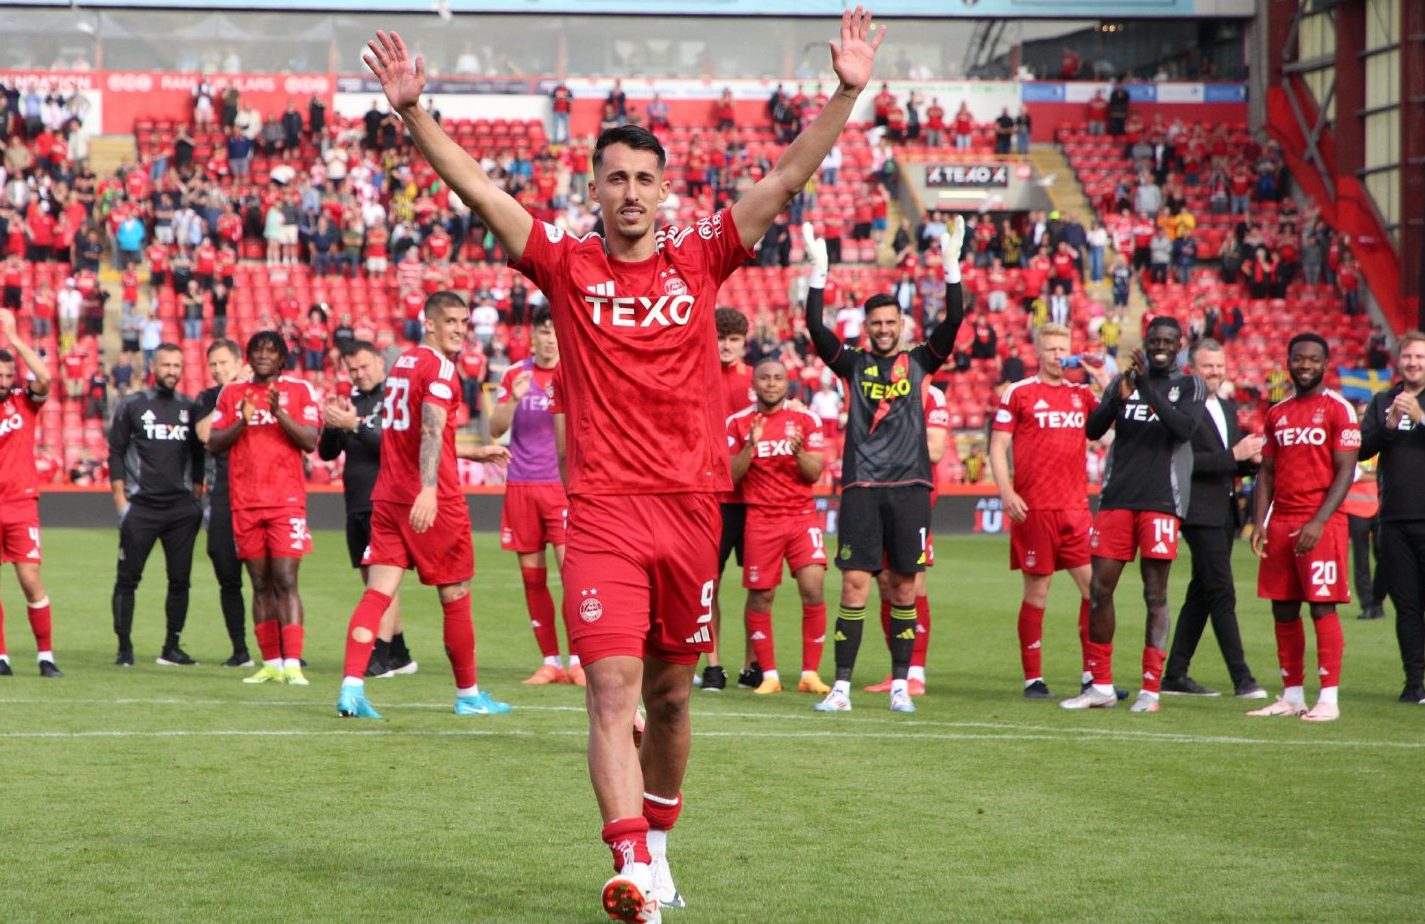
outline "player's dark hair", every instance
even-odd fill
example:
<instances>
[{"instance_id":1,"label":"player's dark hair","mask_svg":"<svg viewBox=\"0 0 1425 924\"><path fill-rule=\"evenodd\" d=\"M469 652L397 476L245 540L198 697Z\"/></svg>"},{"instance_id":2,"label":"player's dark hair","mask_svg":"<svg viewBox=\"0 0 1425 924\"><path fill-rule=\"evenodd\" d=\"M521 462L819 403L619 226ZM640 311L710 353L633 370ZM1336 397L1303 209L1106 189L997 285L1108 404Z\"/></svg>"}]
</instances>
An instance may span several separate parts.
<instances>
[{"instance_id":1,"label":"player's dark hair","mask_svg":"<svg viewBox=\"0 0 1425 924\"><path fill-rule=\"evenodd\" d=\"M253 355L259 347L265 344L276 350L280 357L280 365L284 368L289 357L289 349L285 340L278 331L271 330L264 330L254 333L247 343L246 358L250 361Z\"/></svg>"},{"instance_id":2,"label":"player's dark hair","mask_svg":"<svg viewBox=\"0 0 1425 924\"><path fill-rule=\"evenodd\" d=\"M467 308L466 302L457 293L447 290L441 290L431 294L426 300L422 314L427 318L434 319L439 313L448 308Z\"/></svg>"},{"instance_id":3,"label":"player's dark hair","mask_svg":"<svg viewBox=\"0 0 1425 924\"><path fill-rule=\"evenodd\" d=\"M863 307L864 312L868 316L873 310L884 307L894 307L899 313L900 309L899 304L894 297L886 293L878 293L867 299Z\"/></svg>"},{"instance_id":4,"label":"player's dark hair","mask_svg":"<svg viewBox=\"0 0 1425 924\"><path fill-rule=\"evenodd\" d=\"M1326 358L1330 356L1330 350L1329 345L1323 337L1313 332L1303 332L1293 337L1288 344L1288 356L1290 356L1295 347L1300 343L1308 342L1317 344L1323 349L1323 357Z\"/></svg>"},{"instance_id":5,"label":"player's dark hair","mask_svg":"<svg viewBox=\"0 0 1425 924\"><path fill-rule=\"evenodd\" d=\"M666 166L666 152L656 136L646 128L634 125L624 125L607 129L599 135L592 156L592 167L596 171L601 167L603 150L612 144L622 144L635 150L649 151L655 154L660 172Z\"/></svg>"},{"instance_id":6,"label":"player's dark hair","mask_svg":"<svg viewBox=\"0 0 1425 924\"><path fill-rule=\"evenodd\" d=\"M749 323L745 315L737 309L724 307L716 308L715 315L716 334L720 338L735 335L747 336L749 330Z\"/></svg>"},{"instance_id":7,"label":"player's dark hair","mask_svg":"<svg viewBox=\"0 0 1425 924\"><path fill-rule=\"evenodd\" d=\"M0 363L15 363L15 356L7 349L0 349Z\"/></svg>"},{"instance_id":8,"label":"player's dark hair","mask_svg":"<svg viewBox=\"0 0 1425 924\"><path fill-rule=\"evenodd\" d=\"M552 313L551 308L547 305L540 305L533 310L531 317L531 326L536 328L548 323L552 323Z\"/></svg>"},{"instance_id":9,"label":"player's dark hair","mask_svg":"<svg viewBox=\"0 0 1425 924\"><path fill-rule=\"evenodd\" d=\"M786 365L778 355L767 355L758 360L753 369L754 373L763 366L769 364L774 364L786 370Z\"/></svg>"},{"instance_id":10,"label":"player's dark hair","mask_svg":"<svg viewBox=\"0 0 1425 924\"><path fill-rule=\"evenodd\" d=\"M182 353L182 348L176 343L166 341L159 344L155 349L155 353L164 352L175 352Z\"/></svg>"},{"instance_id":11,"label":"player's dark hair","mask_svg":"<svg viewBox=\"0 0 1425 924\"><path fill-rule=\"evenodd\" d=\"M344 358L349 357L361 352L368 352L379 357L380 352L372 342L365 340L354 340L349 343L341 350L341 354Z\"/></svg>"},{"instance_id":12,"label":"player's dark hair","mask_svg":"<svg viewBox=\"0 0 1425 924\"><path fill-rule=\"evenodd\" d=\"M209 357L216 351L220 349L226 349L236 358L242 358L242 352L240 347L234 340L227 338L219 338L212 341L207 348L205 355Z\"/></svg>"},{"instance_id":13,"label":"player's dark hair","mask_svg":"<svg viewBox=\"0 0 1425 924\"><path fill-rule=\"evenodd\" d=\"M1167 315L1163 315L1154 318L1150 323L1148 327L1149 331L1159 327L1164 327L1172 329L1181 337L1182 331L1182 327L1178 320L1174 317Z\"/></svg>"}]
</instances>

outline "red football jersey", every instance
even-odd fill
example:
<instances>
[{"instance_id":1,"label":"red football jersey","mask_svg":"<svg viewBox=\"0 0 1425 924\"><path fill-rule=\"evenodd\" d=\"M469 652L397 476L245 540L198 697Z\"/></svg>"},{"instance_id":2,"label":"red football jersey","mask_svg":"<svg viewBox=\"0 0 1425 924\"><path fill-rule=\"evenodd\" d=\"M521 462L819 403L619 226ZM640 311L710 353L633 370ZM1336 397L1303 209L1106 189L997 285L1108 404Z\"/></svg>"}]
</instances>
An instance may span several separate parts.
<instances>
[{"instance_id":1,"label":"red football jersey","mask_svg":"<svg viewBox=\"0 0 1425 924\"><path fill-rule=\"evenodd\" d=\"M721 366L725 400L724 405L726 417L738 413L757 401L753 383L753 370L748 364L739 359L731 363Z\"/></svg>"},{"instance_id":2,"label":"red football jersey","mask_svg":"<svg viewBox=\"0 0 1425 924\"><path fill-rule=\"evenodd\" d=\"M1337 392L1324 388L1318 395L1308 398L1293 396L1275 405L1268 411L1265 427L1268 437L1263 449L1263 458L1275 458L1272 510L1279 513L1314 515L1321 505L1334 478L1333 452L1359 450L1361 443L1361 433L1353 406Z\"/></svg>"},{"instance_id":3,"label":"red football jersey","mask_svg":"<svg viewBox=\"0 0 1425 924\"><path fill-rule=\"evenodd\" d=\"M656 254L644 261L624 262L609 257L598 234L574 238L553 225L536 221L517 267L546 294L560 338L560 389L569 421L567 451L570 495L711 492L727 491L731 487L725 444L724 395L713 320L718 287L752 252L742 245L729 210L722 210L688 228L667 227L657 232Z\"/></svg>"},{"instance_id":4,"label":"red football jersey","mask_svg":"<svg viewBox=\"0 0 1425 924\"><path fill-rule=\"evenodd\" d=\"M820 419L806 411L793 411L784 406L771 414L761 415L756 406L748 407L727 419L728 446L731 453L739 453L749 442L753 425L759 418L763 421L761 435L754 449L751 463L740 484L743 502L751 506L792 510L808 510L813 502L813 485L800 476L796 459L790 445L790 438L799 431L803 436L803 449L813 452L824 452L824 436Z\"/></svg>"},{"instance_id":5,"label":"red football jersey","mask_svg":"<svg viewBox=\"0 0 1425 924\"><path fill-rule=\"evenodd\" d=\"M993 425L993 430L1010 433L1013 438L1013 487L1031 510L1077 510L1088 506L1085 426L1087 417L1097 405L1097 399L1086 386L1069 383L1049 385L1032 376L1015 383L1004 391Z\"/></svg>"},{"instance_id":6,"label":"red football jersey","mask_svg":"<svg viewBox=\"0 0 1425 924\"><path fill-rule=\"evenodd\" d=\"M421 344L403 354L395 361L385 381L380 471L371 499L402 505L412 505L421 489L420 458L422 411L427 401L446 410L446 417L437 475L437 498L440 503L464 503L460 486L455 447L457 409L461 401L461 388L454 363L429 346Z\"/></svg>"},{"instance_id":7,"label":"red football jersey","mask_svg":"<svg viewBox=\"0 0 1425 924\"><path fill-rule=\"evenodd\" d=\"M923 406L927 433L933 430L942 430L948 434L952 431L946 398L940 389L931 385L929 379L925 379ZM932 505L938 498L938 465L933 465L932 470L932 480L931 497ZM953 440L953 436L947 436L947 440ZM953 441L946 444L953 447Z\"/></svg>"},{"instance_id":8,"label":"red football jersey","mask_svg":"<svg viewBox=\"0 0 1425 924\"><path fill-rule=\"evenodd\" d=\"M305 505L306 495L302 450L292 443L268 407L268 384L240 382L225 386L219 396L212 422L213 429L227 429L235 424L244 396L250 393L257 410L229 452L229 491L233 510L244 509ZM319 427L320 417L315 393L307 381L283 376L278 378L279 403L296 422Z\"/></svg>"},{"instance_id":9,"label":"red football jersey","mask_svg":"<svg viewBox=\"0 0 1425 924\"><path fill-rule=\"evenodd\" d=\"M20 384L0 396L0 504L34 498L37 494L38 478L35 461L35 446L36 424L43 398L36 400L30 396L26 385Z\"/></svg>"}]
</instances>

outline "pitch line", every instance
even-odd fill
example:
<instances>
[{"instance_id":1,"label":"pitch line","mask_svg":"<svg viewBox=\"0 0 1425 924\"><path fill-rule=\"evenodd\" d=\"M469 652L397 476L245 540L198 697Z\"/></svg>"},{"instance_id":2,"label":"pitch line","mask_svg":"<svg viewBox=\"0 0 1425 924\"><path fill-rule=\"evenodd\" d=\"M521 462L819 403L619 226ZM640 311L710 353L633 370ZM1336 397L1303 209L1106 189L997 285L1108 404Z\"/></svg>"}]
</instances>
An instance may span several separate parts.
<instances>
[{"instance_id":1,"label":"pitch line","mask_svg":"<svg viewBox=\"0 0 1425 924\"><path fill-rule=\"evenodd\" d=\"M906 720L894 722L897 730L889 730L883 720L825 716L694 710L694 716L704 719L724 718L751 721L813 722L843 726L812 731L779 732L698 730L696 736L706 738L780 738L894 740L1060 741L1070 736L1092 735L1092 740L1261 746L1379 748L1401 750L1423 750L1425 742L1316 739L1266 739L1229 735L1213 735L1106 728L1067 727L1006 723ZM120 730L0 732L0 740L35 739L233 737L322 737L356 735L424 737L494 736L517 737L584 737L584 729L542 731L477 729L434 731L367 728L319 730L289 729L124 731ZM251 701L156 699L128 699L124 700L67 700L72 704L185 705L310 707L317 704L308 700ZM516 709L533 712L584 713L583 707L527 705ZM392 705L396 709L450 709L449 703L409 703ZM55 700L1 699L0 704L53 704ZM844 726L873 726L878 730L849 729Z\"/></svg>"}]
</instances>

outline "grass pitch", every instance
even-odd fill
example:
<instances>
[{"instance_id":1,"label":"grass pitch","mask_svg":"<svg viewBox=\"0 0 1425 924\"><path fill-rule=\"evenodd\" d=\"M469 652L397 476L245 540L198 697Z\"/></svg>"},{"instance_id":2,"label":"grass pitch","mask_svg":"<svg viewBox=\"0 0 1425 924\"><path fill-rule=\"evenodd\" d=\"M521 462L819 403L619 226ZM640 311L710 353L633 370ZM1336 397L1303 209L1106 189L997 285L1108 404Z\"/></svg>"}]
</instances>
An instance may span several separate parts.
<instances>
[{"instance_id":1,"label":"grass pitch","mask_svg":"<svg viewBox=\"0 0 1425 924\"><path fill-rule=\"evenodd\" d=\"M695 739L683 819L671 840L675 875L689 907L664 913L668 924L707 922L1251 921L1396 922L1425 920L1424 707L1396 704L1401 679L1391 620L1358 623L1347 607L1343 719L1331 725L1244 718L1238 700L1167 697L1161 714L1075 713L1021 699L1014 625L1020 588L1003 539L943 537L930 583L934 620L928 694L913 717L889 714L884 696L856 692L851 715L815 715L809 695L695 694ZM161 554L151 558L136 617L137 668L114 668L109 606L116 535L111 531L47 531L45 574L54 607L60 681L41 681L12 570L1 577L15 677L0 679L0 922L250 921L589 922L603 921L596 894L610 867L585 769L581 690L519 685L538 663L515 563L488 533L477 535L476 619L483 687L517 707L508 717L455 718L434 593L411 583L403 593L408 639L422 667L418 675L367 683L384 722L335 719L344 626L360 592L337 533L319 534L302 572L310 688L243 686L240 672L217 666L228 654L210 571L200 552L185 648L204 663L188 670L153 665L163 634ZM1056 695L1076 692L1078 656L1072 583L1060 577L1046 621L1045 674ZM1236 561L1244 639L1256 675L1275 694L1275 657L1268 608L1254 597L1255 568L1241 543ZM1119 684L1132 687L1141 647L1140 586L1131 570L1120 587ZM784 581L776 611L783 674L795 678L800 645L794 584ZM1209 629L1192 674L1215 689L1231 688ZM881 679L889 659L869 626L856 686ZM740 614L742 594L734 577L722 591L724 613ZM1170 587L1175 607L1188 581L1185 556Z\"/></svg>"}]
</instances>

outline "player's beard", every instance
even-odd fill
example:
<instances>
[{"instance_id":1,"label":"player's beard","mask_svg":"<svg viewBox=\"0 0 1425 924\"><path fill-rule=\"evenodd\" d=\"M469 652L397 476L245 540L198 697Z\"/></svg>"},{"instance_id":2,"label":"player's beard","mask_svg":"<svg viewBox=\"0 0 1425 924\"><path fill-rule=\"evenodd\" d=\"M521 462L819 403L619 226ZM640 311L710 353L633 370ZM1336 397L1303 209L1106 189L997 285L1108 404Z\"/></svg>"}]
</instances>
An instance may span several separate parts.
<instances>
[{"instance_id":1,"label":"player's beard","mask_svg":"<svg viewBox=\"0 0 1425 924\"><path fill-rule=\"evenodd\" d=\"M1318 387L1324 379L1324 373L1318 373L1310 379L1303 383L1297 380L1296 376L1292 376L1292 381L1298 393L1310 392Z\"/></svg>"}]
</instances>

